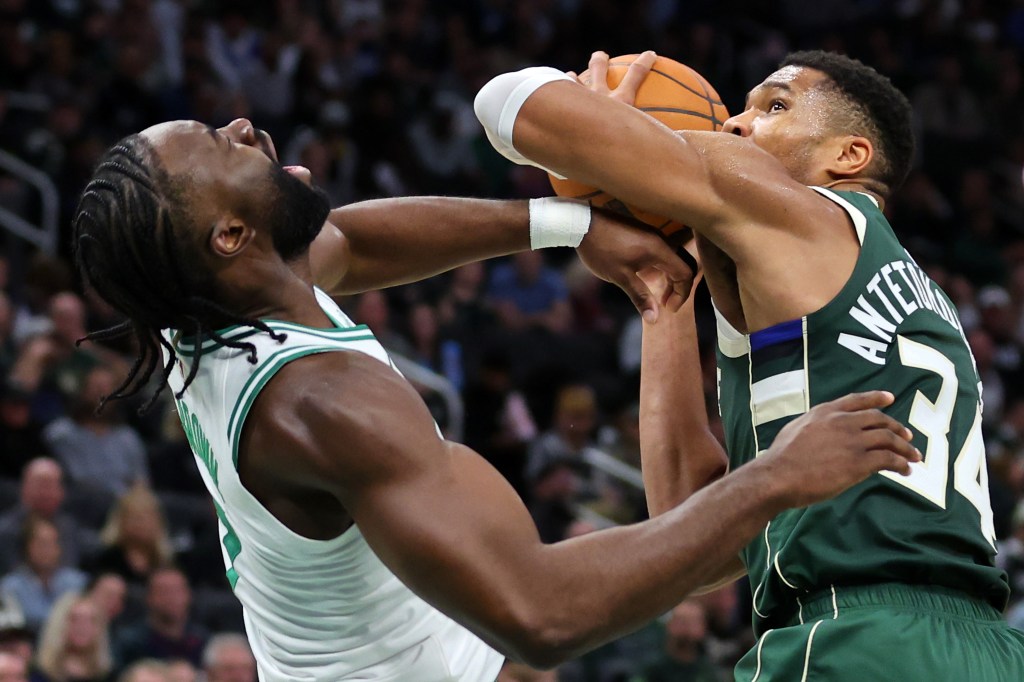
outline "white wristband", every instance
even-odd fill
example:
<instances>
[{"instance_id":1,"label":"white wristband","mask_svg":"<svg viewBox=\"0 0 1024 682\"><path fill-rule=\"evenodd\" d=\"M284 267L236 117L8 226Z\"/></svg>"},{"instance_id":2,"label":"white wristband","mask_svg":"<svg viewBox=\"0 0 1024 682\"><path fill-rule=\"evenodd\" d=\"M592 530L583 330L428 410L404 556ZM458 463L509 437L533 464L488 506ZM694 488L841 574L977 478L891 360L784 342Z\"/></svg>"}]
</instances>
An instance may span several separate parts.
<instances>
[{"instance_id":1,"label":"white wristband","mask_svg":"<svg viewBox=\"0 0 1024 682\"><path fill-rule=\"evenodd\" d=\"M535 250L543 248L565 246L577 248L589 230L591 219L591 210L588 203L576 200L554 197L530 199L529 206L531 248Z\"/></svg>"}]
</instances>

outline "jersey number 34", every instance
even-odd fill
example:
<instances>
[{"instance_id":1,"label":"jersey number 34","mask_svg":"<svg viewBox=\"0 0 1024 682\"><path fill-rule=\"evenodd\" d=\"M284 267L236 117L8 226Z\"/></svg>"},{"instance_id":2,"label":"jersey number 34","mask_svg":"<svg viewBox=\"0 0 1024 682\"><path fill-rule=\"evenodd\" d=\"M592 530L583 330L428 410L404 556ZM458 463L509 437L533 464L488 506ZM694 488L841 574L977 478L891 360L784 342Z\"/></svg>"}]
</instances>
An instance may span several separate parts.
<instances>
[{"instance_id":1,"label":"jersey number 34","mask_svg":"<svg viewBox=\"0 0 1024 682\"><path fill-rule=\"evenodd\" d=\"M906 477L888 471L881 474L906 487L946 510L950 451L948 437L959 385L954 364L938 350L898 335L898 346L901 363L905 366L935 373L941 378L941 386L935 402L931 401L919 390L915 395L908 420L911 425L927 438L927 444L923 451L923 462L911 464L913 472ZM952 466L953 489L969 501L979 512L982 534L995 549L995 532L989 495L980 406L975 406L974 422Z\"/></svg>"}]
</instances>

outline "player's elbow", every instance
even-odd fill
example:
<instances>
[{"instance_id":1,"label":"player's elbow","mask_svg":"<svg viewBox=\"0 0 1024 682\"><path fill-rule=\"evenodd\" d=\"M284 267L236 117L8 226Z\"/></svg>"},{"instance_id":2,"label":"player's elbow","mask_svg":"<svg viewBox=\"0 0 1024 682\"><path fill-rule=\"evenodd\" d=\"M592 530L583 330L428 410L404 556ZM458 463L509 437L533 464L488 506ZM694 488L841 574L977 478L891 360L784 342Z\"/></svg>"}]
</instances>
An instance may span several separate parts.
<instances>
[{"instance_id":1,"label":"player's elbow","mask_svg":"<svg viewBox=\"0 0 1024 682\"><path fill-rule=\"evenodd\" d=\"M510 649L505 653L512 659L538 669L550 669L572 658L578 654L583 643L583 639L578 629L571 626L575 619L563 619L556 617L557 609L548 601L547 605L538 602L535 606L521 606L509 612L510 617L506 624L504 639Z\"/></svg>"},{"instance_id":2,"label":"player's elbow","mask_svg":"<svg viewBox=\"0 0 1024 682\"><path fill-rule=\"evenodd\" d=\"M532 668L544 670L553 668L573 658L578 650L578 640L571 634L559 628L546 627L541 624L534 627L524 627L518 632L514 659L527 665Z\"/></svg>"}]
</instances>

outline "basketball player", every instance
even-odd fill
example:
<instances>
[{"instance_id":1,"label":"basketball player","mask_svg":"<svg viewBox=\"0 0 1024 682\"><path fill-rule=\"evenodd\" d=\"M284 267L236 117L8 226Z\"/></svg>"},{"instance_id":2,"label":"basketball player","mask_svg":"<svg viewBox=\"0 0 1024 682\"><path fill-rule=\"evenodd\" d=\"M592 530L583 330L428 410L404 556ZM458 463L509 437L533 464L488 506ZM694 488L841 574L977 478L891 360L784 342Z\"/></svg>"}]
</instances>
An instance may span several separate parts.
<instances>
[{"instance_id":1,"label":"basketball player","mask_svg":"<svg viewBox=\"0 0 1024 682\"><path fill-rule=\"evenodd\" d=\"M981 429L980 382L954 306L900 245L882 212L885 200L901 183L909 168L913 146L910 105L888 80L858 61L820 51L791 54L776 71L749 93L745 110L727 121L723 133L673 132L628 105L656 58L652 52L639 57L616 92L606 91L607 54L595 53L590 64L593 91L552 69L528 69L494 78L479 94L475 106L494 145L514 161L531 163L602 189L622 200L684 223L697 232L719 323L720 404L733 468L756 463L787 423L822 402L857 389L886 388L898 397L885 411L909 424L925 456L908 478L876 475L832 501L782 513L717 578L722 582L749 573L758 645L737 665L736 680L1024 680L1024 633L1009 630L999 617L1009 595L1006 577L993 566L995 542ZM682 498L664 481L653 492L660 510ZM650 340L664 351L650 362L670 366L671 342ZM663 446L657 467L671 472L670 452Z\"/></svg>"},{"instance_id":2,"label":"basketball player","mask_svg":"<svg viewBox=\"0 0 1024 682\"><path fill-rule=\"evenodd\" d=\"M330 211L324 195L310 187L308 170L280 168L270 141L242 119L218 131L194 122L162 123L109 149L82 195L74 230L76 261L86 279L128 318L124 325L92 336L134 333L142 352L133 372L113 397L136 390L158 366L174 391L178 412L219 516L229 581L244 607L247 632L263 681L325 680L492 681L505 655L547 667L639 626L711 578L712 570L753 538L780 510L826 498L884 468L900 473L918 458L905 428L876 410L893 398L883 391L851 396L816 410L782 434L767 455L653 521L545 546L521 501L501 476L474 452L441 437L424 404L365 326L354 325L327 296L410 281L474 259L544 245L576 245L599 272L670 272L675 286L688 286L692 273L652 234L627 227L571 201L497 202L434 198L374 201ZM648 247L665 256L641 256Z\"/></svg>"}]
</instances>

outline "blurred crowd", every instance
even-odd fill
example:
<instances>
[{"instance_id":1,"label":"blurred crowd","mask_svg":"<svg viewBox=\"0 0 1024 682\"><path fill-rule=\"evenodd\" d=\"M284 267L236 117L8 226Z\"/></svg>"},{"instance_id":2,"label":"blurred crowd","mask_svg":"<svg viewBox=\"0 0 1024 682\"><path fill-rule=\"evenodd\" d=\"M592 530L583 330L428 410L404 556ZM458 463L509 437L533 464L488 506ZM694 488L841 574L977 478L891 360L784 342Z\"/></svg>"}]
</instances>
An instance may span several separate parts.
<instances>
[{"instance_id":1,"label":"blurred crowd","mask_svg":"<svg viewBox=\"0 0 1024 682\"><path fill-rule=\"evenodd\" d=\"M991 494L1003 565L1015 590L1007 618L1024 627L1024 487L1024 73L1024 2L1010 0L636 0L0 0L0 149L45 172L58 187L59 252L47 255L0 231L0 682L95 680L250 682L256 678L239 611L224 575L216 518L169 400L140 416L133 400L95 412L97 401L119 383L134 355L128 346L75 345L86 332L118 322L117 314L77 282L69 263L69 219L98 155L116 139L163 120L189 117L219 126L244 115L272 134L283 163L307 166L335 204L376 197L431 193L522 199L551 193L542 172L509 164L490 149L471 112L474 93L493 74L536 63L580 71L594 48L620 54L652 49L693 66L715 86L733 113L742 107L744 94L793 49L826 48L857 56L889 76L913 101L919 142L914 171L886 210L909 251L956 302L983 380ZM645 518L638 480L639 319L624 295L592 277L566 249L467 266L427 282L340 301L355 321L368 324L386 348L443 377L461 397L465 417L425 382L421 390L442 426L491 460L524 497L546 542ZM728 678L729 667L751 643L748 587L742 583L686 602L636 634L545 674L509 667L503 679L613 682L706 681ZM30 185L0 169L0 207L35 223L41 218L40 197ZM707 405L717 429L712 326L706 292L698 292Z\"/></svg>"}]
</instances>

